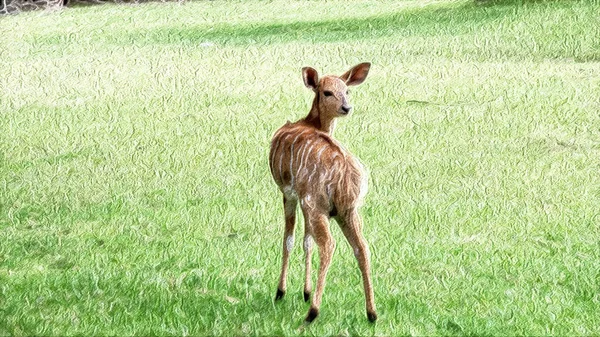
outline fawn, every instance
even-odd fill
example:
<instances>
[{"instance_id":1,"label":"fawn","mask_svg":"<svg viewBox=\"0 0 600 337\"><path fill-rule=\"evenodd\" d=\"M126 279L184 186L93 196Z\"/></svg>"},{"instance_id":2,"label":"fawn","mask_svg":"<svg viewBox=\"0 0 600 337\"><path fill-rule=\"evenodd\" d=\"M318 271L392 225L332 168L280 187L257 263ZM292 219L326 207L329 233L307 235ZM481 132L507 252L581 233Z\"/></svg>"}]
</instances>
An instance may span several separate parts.
<instances>
[{"instance_id":1,"label":"fawn","mask_svg":"<svg viewBox=\"0 0 600 337\"><path fill-rule=\"evenodd\" d=\"M318 316L327 274L335 247L335 242L330 232L329 225L330 218L334 218L351 246L358 261L363 280L366 303L367 318L373 323L377 318L370 269L370 252L362 233L362 222L358 209L367 191L367 176L360 162L335 140L332 136L336 118L347 115L352 108L348 103L348 86L360 85L366 78L370 69L370 63L362 63L355 66L340 76L329 75L319 78L317 71L309 66L302 69L304 84L315 92L315 96L308 116L294 123L288 122L274 134L271 144L269 163L273 178L283 194L285 225L283 244L283 259L280 279L276 295L276 301L285 295L289 256L293 246L296 209L299 200L305 222L304 247L306 268L304 292L304 300L308 301L311 294L311 257L313 240L318 245L320 261L316 289L305 321L311 322Z\"/></svg>"}]
</instances>

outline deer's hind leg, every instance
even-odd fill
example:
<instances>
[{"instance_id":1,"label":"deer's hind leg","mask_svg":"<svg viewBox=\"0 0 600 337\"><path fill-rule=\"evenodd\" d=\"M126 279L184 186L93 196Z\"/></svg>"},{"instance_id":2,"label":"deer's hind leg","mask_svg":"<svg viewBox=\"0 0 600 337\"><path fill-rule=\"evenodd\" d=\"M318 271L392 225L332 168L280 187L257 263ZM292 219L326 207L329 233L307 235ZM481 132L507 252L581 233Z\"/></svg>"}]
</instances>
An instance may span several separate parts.
<instances>
[{"instance_id":1,"label":"deer's hind leg","mask_svg":"<svg viewBox=\"0 0 600 337\"><path fill-rule=\"evenodd\" d=\"M285 223L283 242L283 252L281 273L275 300L279 300L285 295L287 284L287 277L290 253L293 247L294 241L294 231L296 219L296 215L297 199L286 197L284 195L283 202L284 200Z\"/></svg>"},{"instance_id":2,"label":"deer's hind leg","mask_svg":"<svg viewBox=\"0 0 600 337\"><path fill-rule=\"evenodd\" d=\"M362 221L356 209L355 208L350 210L340 217L340 226L344 234L352 248L360 269L362 276L366 302L366 310L369 321L373 322L377 320L376 308L375 308L373 287L372 282L370 268L370 253L368 245L362 233Z\"/></svg>"}]
</instances>

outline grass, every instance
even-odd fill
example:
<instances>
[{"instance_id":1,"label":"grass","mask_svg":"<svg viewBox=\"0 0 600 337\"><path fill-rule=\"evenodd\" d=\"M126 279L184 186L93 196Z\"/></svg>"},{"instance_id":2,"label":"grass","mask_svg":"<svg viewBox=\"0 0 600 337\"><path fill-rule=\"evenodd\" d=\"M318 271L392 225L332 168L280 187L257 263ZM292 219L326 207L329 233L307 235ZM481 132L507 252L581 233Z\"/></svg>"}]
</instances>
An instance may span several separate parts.
<instances>
[{"instance_id":1,"label":"grass","mask_svg":"<svg viewBox=\"0 0 600 337\"><path fill-rule=\"evenodd\" d=\"M555 1L478 5L470 1L387 1L265 2L251 0L239 2L198 2L78 7L58 12L34 12L0 18L2 32L0 95L0 335L600 335L600 53L600 20L597 1ZM338 246L328 278L321 315L310 327L301 324L308 307L302 300L302 249L297 245L292 256L288 295L282 303L273 303L280 265L283 219L280 196L268 173L267 154L271 134L287 120L302 118L308 111L312 94L301 83L300 68L309 64L323 73L338 73L363 60L374 64L366 83L352 91L353 115L339 122L336 135L370 170L370 189L362 212L372 252L376 301L380 318L374 326L366 321L359 269L337 226L331 227Z\"/></svg>"}]
</instances>

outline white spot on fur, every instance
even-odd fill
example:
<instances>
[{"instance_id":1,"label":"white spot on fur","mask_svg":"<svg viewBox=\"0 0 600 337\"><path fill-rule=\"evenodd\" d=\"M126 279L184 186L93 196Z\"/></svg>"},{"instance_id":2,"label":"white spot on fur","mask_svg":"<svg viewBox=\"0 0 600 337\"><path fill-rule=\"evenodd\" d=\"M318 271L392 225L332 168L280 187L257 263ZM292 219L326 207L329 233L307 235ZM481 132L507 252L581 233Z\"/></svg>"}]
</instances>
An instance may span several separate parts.
<instances>
[{"instance_id":1,"label":"white spot on fur","mask_svg":"<svg viewBox=\"0 0 600 337\"><path fill-rule=\"evenodd\" d=\"M292 249L294 244L294 237L293 235L289 235L286 239L286 249L289 253Z\"/></svg>"},{"instance_id":2,"label":"white spot on fur","mask_svg":"<svg viewBox=\"0 0 600 337\"><path fill-rule=\"evenodd\" d=\"M308 209L312 209L313 208L312 199L310 195L305 195L304 198L301 199L301 204L303 209L308 208Z\"/></svg>"},{"instance_id":3,"label":"white spot on fur","mask_svg":"<svg viewBox=\"0 0 600 337\"><path fill-rule=\"evenodd\" d=\"M312 247L313 243L312 236L308 235L306 235L304 239L304 248L305 250L309 250Z\"/></svg>"},{"instance_id":4,"label":"white spot on fur","mask_svg":"<svg viewBox=\"0 0 600 337\"><path fill-rule=\"evenodd\" d=\"M293 188L291 185L288 185L284 186L282 191L284 195L287 199L298 199L298 197L297 193Z\"/></svg>"}]
</instances>

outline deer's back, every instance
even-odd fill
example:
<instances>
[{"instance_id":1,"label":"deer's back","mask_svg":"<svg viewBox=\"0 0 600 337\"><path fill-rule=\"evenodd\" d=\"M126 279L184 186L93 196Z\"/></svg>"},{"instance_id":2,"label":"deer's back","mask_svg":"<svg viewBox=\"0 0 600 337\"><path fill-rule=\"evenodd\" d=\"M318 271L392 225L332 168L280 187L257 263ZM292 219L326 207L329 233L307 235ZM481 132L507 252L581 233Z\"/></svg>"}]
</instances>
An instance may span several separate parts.
<instances>
[{"instance_id":1,"label":"deer's back","mask_svg":"<svg viewBox=\"0 0 600 337\"><path fill-rule=\"evenodd\" d=\"M270 155L270 167L273 178L286 197L294 197L303 200L311 200L316 206L326 209L336 208L341 211L352 208L357 207L366 193L367 185L367 178L361 164L344 148L327 134L301 122L293 123L288 123L276 132L272 140Z\"/></svg>"}]
</instances>

